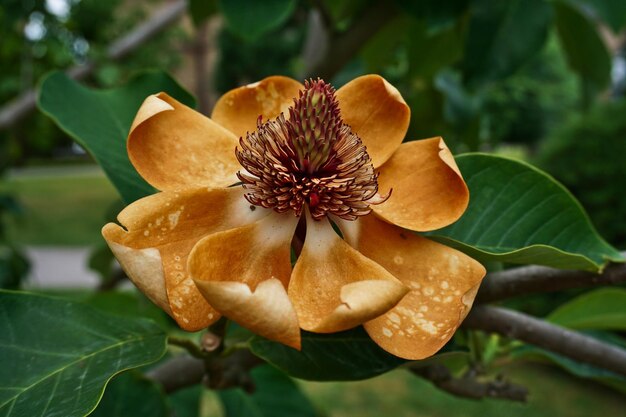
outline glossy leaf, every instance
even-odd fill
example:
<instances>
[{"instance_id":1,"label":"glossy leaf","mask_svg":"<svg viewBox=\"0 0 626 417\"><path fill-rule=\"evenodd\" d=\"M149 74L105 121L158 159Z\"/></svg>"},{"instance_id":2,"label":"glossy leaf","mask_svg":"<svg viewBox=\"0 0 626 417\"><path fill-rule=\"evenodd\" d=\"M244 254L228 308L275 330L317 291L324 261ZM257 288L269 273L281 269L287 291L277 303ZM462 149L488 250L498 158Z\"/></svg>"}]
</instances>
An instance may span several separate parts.
<instances>
[{"instance_id":1,"label":"glossy leaf","mask_svg":"<svg viewBox=\"0 0 626 417\"><path fill-rule=\"evenodd\" d=\"M254 0L219 0L219 7L226 21L229 30L246 40L252 41L265 34L277 28L287 20L294 12L297 2L296 0L266 0L261 2Z\"/></svg>"},{"instance_id":2,"label":"glossy leaf","mask_svg":"<svg viewBox=\"0 0 626 417\"><path fill-rule=\"evenodd\" d=\"M610 82L611 62L611 57L605 45L599 35L593 22L588 19L581 11L571 4L564 1L554 1L554 6L556 13L555 24L560 41L566 54L567 60L571 68L598 88L606 86Z\"/></svg>"},{"instance_id":3,"label":"glossy leaf","mask_svg":"<svg viewBox=\"0 0 626 417\"><path fill-rule=\"evenodd\" d=\"M164 354L166 346L165 334L154 323L141 319L121 318L102 313L82 304L45 296L20 292L0 291L0 332L3 336L0 345L0 416L26 416L69 417L86 415L95 408L109 379L121 371L154 362Z\"/></svg>"},{"instance_id":4,"label":"glossy leaf","mask_svg":"<svg viewBox=\"0 0 626 417\"><path fill-rule=\"evenodd\" d=\"M93 417L123 417L138 416L161 417L169 417L170 413L165 396L160 388L153 382L148 380L133 372L125 372L117 376L109 383L103 396L95 411L88 416Z\"/></svg>"},{"instance_id":5,"label":"glossy leaf","mask_svg":"<svg viewBox=\"0 0 626 417\"><path fill-rule=\"evenodd\" d=\"M626 330L626 289L620 288L603 288L583 294L560 306L547 317L547 320L569 328L580 329L613 330Z\"/></svg>"},{"instance_id":6,"label":"glossy leaf","mask_svg":"<svg viewBox=\"0 0 626 417\"><path fill-rule=\"evenodd\" d=\"M332 334L319 334L306 332L302 332L302 350L298 351L276 342L270 341L257 336L250 343L253 353L290 375L297 378L320 381L359 380L369 378L392 370L406 361L387 353L372 341L363 329L359 327L348 331Z\"/></svg>"},{"instance_id":7,"label":"glossy leaf","mask_svg":"<svg viewBox=\"0 0 626 417\"><path fill-rule=\"evenodd\" d=\"M248 394L240 389L230 389L217 392L223 406L226 417L313 417L317 415L311 402L299 389L295 382L281 372L270 366L265 365L253 369L251 374L255 387L254 393Z\"/></svg>"},{"instance_id":8,"label":"glossy leaf","mask_svg":"<svg viewBox=\"0 0 626 417\"><path fill-rule=\"evenodd\" d=\"M150 71L142 73L130 81L125 86L114 89L100 91L87 88L69 78L63 72L53 72L44 79L41 86L38 101L39 108L56 122L58 126L89 151L105 172L127 204L147 195L154 193L154 189L141 178L129 161L126 149L126 138L137 110L148 95L164 91L186 104L193 106L194 99L166 73Z\"/></svg>"},{"instance_id":9,"label":"glossy leaf","mask_svg":"<svg viewBox=\"0 0 626 417\"><path fill-rule=\"evenodd\" d=\"M464 75L471 83L476 85L503 78L510 75L525 63L541 49L546 39L551 20L551 10L548 3L544 0L514 0L504 1L479 0L472 2L470 9L470 20L465 47Z\"/></svg>"},{"instance_id":10,"label":"glossy leaf","mask_svg":"<svg viewBox=\"0 0 626 417\"><path fill-rule=\"evenodd\" d=\"M432 238L459 249L480 260L543 265L559 268L599 271L610 261L623 261L621 255L598 235L580 204L564 187L547 174L528 164L507 158L483 154L466 154L458 157L457 162L470 190L470 202L467 210L460 220L450 226L432 233Z\"/></svg>"}]
</instances>

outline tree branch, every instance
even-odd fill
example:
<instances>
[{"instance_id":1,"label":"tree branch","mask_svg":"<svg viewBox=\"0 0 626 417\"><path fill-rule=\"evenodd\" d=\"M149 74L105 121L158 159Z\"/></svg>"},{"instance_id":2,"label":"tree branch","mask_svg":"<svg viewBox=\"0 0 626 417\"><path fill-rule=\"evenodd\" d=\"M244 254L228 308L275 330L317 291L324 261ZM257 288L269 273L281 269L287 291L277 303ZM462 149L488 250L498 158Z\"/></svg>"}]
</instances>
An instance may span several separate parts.
<instances>
[{"instance_id":1,"label":"tree branch","mask_svg":"<svg viewBox=\"0 0 626 417\"><path fill-rule=\"evenodd\" d=\"M146 42L180 18L186 9L186 0L178 0L168 4L154 14L150 19L136 27L131 32L116 40L107 48L106 59L110 61L120 60L131 53ZM36 102L37 94L34 88L26 91L8 103L0 109L0 130L8 128L20 121L36 108ZM65 72L73 79L83 79L92 73L97 66L95 62L89 61L84 64L71 67Z\"/></svg>"},{"instance_id":2,"label":"tree branch","mask_svg":"<svg viewBox=\"0 0 626 417\"><path fill-rule=\"evenodd\" d=\"M368 40L396 15L396 11L390 2L378 1L364 12L346 32L337 34L330 28L322 26L324 22L322 11L312 14L309 24L315 24L313 31L308 34L303 54L305 58L305 67L302 78L319 77L329 80L346 65ZM318 54L314 52L319 49L324 53Z\"/></svg>"},{"instance_id":3,"label":"tree branch","mask_svg":"<svg viewBox=\"0 0 626 417\"><path fill-rule=\"evenodd\" d=\"M437 387L442 390L459 397L475 399L490 398L496 398L524 402L527 400L528 391L524 386L513 384L505 380L500 375L493 380L483 382L476 379L475 375L469 373L460 378L455 378L444 364L433 364L425 366L413 366L409 368L412 373L430 381Z\"/></svg>"},{"instance_id":4,"label":"tree branch","mask_svg":"<svg viewBox=\"0 0 626 417\"><path fill-rule=\"evenodd\" d=\"M475 306L462 324L466 327L500 334L507 337L523 341L581 362L587 363L626 376L626 351L593 338L532 317L522 313L498 307L486 306Z\"/></svg>"},{"instance_id":5,"label":"tree branch","mask_svg":"<svg viewBox=\"0 0 626 417\"><path fill-rule=\"evenodd\" d=\"M601 274L582 271L562 270L540 266L526 266L488 274L482 283L476 299L476 303L486 303L505 299L521 295L554 291L575 288L599 285L609 285L626 282L626 264L615 264L608 265ZM621 254L626 256L626 251Z\"/></svg>"}]
</instances>

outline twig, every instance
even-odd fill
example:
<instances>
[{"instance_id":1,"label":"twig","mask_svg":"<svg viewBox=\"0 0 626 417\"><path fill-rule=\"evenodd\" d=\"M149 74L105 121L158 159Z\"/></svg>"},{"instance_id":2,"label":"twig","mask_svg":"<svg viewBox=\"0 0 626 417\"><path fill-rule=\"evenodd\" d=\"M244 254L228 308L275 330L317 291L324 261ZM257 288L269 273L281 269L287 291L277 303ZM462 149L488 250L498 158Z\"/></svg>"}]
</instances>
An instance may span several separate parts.
<instances>
[{"instance_id":1,"label":"twig","mask_svg":"<svg viewBox=\"0 0 626 417\"><path fill-rule=\"evenodd\" d=\"M219 356L206 361L186 355L177 356L152 369L146 373L146 377L160 384L167 394L203 382L211 389L225 389L235 387L240 387L249 392L255 389L249 374L250 370L264 362L259 358L255 356L248 350L239 350L228 356Z\"/></svg>"},{"instance_id":2,"label":"twig","mask_svg":"<svg viewBox=\"0 0 626 417\"><path fill-rule=\"evenodd\" d=\"M483 382L476 379L475 376L469 373L460 378L455 378L444 364L434 364L425 366L413 366L409 368L411 372L421 377L430 381L440 389L456 396L475 399L490 398L496 398L524 402L527 400L528 390L524 386L513 384L498 376L493 380Z\"/></svg>"},{"instance_id":3,"label":"twig","mask_svg":"<svg viewBox=\"0 0 626 417\"><path fill-rule=\"evenodd\" d=\"M485 306L475 306L462 324L466 327L496 333L528 343L559 354L581 362L587 363L626 376L626 351L593 338L532 317L522 313L499 307Z\"/></svg>"},{"instance_id":4,"label":"twig","mask_svg":"<svg viewBox=\"0 0 626 417\"><path fill-rule=\"evenodd\" d=\"M154 14L150 19L136 27L131 32L116 40L106 49L106 61L114 61L122 59L140 47L147 41L176 21L186 11L186 0L178 0L168 4ZM36 100L37 94L34 88L26 91L8 103L0 109L0 130L5 129L12 126L21 120L36 108ZM72 67L66 71L71 78L78 79L84 79L96 69L96 63L89 61L84 64Z\"/></svg>"},{"instance_id":5,"label":"twig","mask_svg":"<svg viewBox=\"0 0 626 417\"><path fill-rule=\"evenodd\" d=\"M397 14L391 2L383 1L378 1L367 9L346 32L338 34L333 32L331 28L324 27L321 34L309 34L307 42L303 52L303 57L315 59L305 59L305 68L301 78L320 77L329 80L350 61L365 43ZM315 9L317 22L325 22L319 11ZM315 49L322 49L323 53L318 56L313 53ZM314 29L319 31L319 27Z\"/></svg>"},{"instance_id":6,"label":"twig","mask_svg":"<svg viewBox=\"0 0 626 417\"><path fill-rule=\"evenodd\" d=\"M120 268L116 268L109 278L109 279L101 281L97 288L97 291L100 292L112 290L116 288L121 284L127 280L128 278L125 272Z\"/></svg>"},{"instance_id":7,"label":"twig","mask_svg":"<svg viewBox=\"0 0 626 417\"><path fill-rule=\"evenodd\" d=\"M513 297L527 294L548 292L588 286L603 285L608 285L626 282L626 264L611 264L600 274L582 271L562 270L540 266L526 266L488 274L481 286L476 299L476 303L485 303L502 300ZM626 255L626 251L621 254Z\"/></svg>"}]
</instances>

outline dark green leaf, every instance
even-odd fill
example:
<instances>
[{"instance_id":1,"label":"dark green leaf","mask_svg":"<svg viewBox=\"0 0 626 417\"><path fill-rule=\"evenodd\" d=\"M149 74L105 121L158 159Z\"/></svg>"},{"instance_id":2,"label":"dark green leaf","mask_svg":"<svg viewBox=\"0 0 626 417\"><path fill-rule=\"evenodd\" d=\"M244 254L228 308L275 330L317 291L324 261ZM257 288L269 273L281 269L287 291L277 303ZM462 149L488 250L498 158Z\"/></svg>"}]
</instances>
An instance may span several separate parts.
<instances>
[{"instance_id":1,"label":"dark green leaf","mask_svg":"<svg viewBox=\"0 0 626 417\"><path fill-rule=\"evenodd\" d=\"M10 245L0 244L0 289L19 289L30 268L30 263L24 254L16 248Z\"/></svg>"},{"instance_id":2,"label":"dark green leaf","mask_svg":"<svg viewBox=\"0 0 626 417\"><path fill-rule=\"evenodd\" d=\"M251 373L255 386L254 394L247 394L240 389L230 389L217 392L225 411L225 417L315 417L316 413L311 402L299 389L297 385L288 377L271 366L265 365L254 369Z\"/></svg>"},{"instance_id":3,"label":"dark green leaf","mask_svg":"<svg viewBox=\"0 0 626 417\"><path fill-rule=\"evenodd\" d=\"M193 106L193 98L166 73L152 71L141 73L124 86L116 89L98 91L84 87L61 72L53 72L43 80L38 99L39 108L51 118L74 139L88 150L102 167L127 204L155 191L141 178L129 161L126 149L126 138L137 110L148 95L164 91L186 104Z\"/></svg>"},{"instance_id":4,"label":"dark green leaf","mask_svg":"<svg viewBox=\"0 0 626 417\"><path fill-rule=\"evenodd\" d=\"M161 390L154 382L147 380L134 372L125 372L117 376L109 383L103 396L95 411L88 416L92 417L169 417L170 415L166 400Z\"/></svg>"},{"instance_id":5,"label":"dark green leaf","mask_svg":"<svg viewBox=\"0 0 626 417\"><path fill-rule=\"evenodd\" d=\"M217 0L189 0L188 5L188 9L194 23L197 26L205 21L218 10L217 4Z\"/></svg>"},{"instance_id":6,"label":"dark green leaf","mask_svg":"<svg viewBox=\"0 0 626 417\"><path fill-rule=\"evenodd\" d=\"M553 3L556 13L556 28L570 67L586 80L590 82L597 88L602 88L610 82L611 62L611 57L605 45L599 35L594 24L580 11L575 7L563 1L557 1Z\"/></svg>"},{"instance_id":7,"label":"dark green leaf","mask_svg":"<svg viewBox=\"0 0 626 417\"><path fill-rule=\"evenodd\" d=\"M267 0L263 1L249 0L219 0L219 7L225 19L229 29L234 33L246 40L254 40L283 24L293 13L297 4L297 0Z\"/></svg>"},{"instance_id":8,"label":"dark green leaf","mask_svg":"<svg viewBox=\"0 0 626 417\"><path fill-rule=\"evenodd\" d=\"M458 25L450 27L444 30L432 33L425 24L415 23L409 28L409 41L408 46L410 74L424 77L432 77L440 70L445 67L453 64L459 60L462 56L463 50L463 43L462 28Z\"/></svg>"},{"instance_id":9,"label":"dark green leaf","mask_svg":"<svg viewBox=\"0 0 626 417\"><path fill-rule=\"evenodd\" d=\"M111 279L112 279L113 264L114 257L107 244L104 243L93 248L89 255L88 262L88 268L93 271L99 274L103 283Z\"/></svg>"},{"instance_id":10,"label":"dark green leaf","mask_svg":"<svg viewBox=\"0 0 626 417\"><path fill-rule=\"evenodd\" d=\"M626 289L620 288L605 288L589 292L579 296L559 307L548 316L547 320L569 328L580 329L613 330L626 330Z\"/></svg>"},{"instance_id":11,"label":"dark green leaf","mask_svg":"<svg viewBox=\"0 0 626 417\"><path fill-rule=\"evenodd\" d=\"M55 298L22 292L0 291L0 332L3 336L0 345L0 415L63 417L84 416L95 408L109 379L121 371L154 362L164 354L166 347L165 334L152 321L118 317L102 313L82 304Z\"/></svg>"},{"instance_id":12,"label":"dark green leaf","mask_svg":"<svg viewBox=\"0 0 626 417\"><path fill-rule=\"evenodd\" d=\"M540 50L545 42L551 21L551 10L548 3L544 0L514 0L504 1L478 0L473 2L470 9L471 17L465 47L464 74L470 83L476 85L506 77L514 72Z\"/></svg>"},{"instance_id":13,"label":"dark green leaf","mask_svg":"<svg viewBox=\"0 0 626 417\"><path fill-rule=\"evenodd\" d=\"M582 7L588 7L592 9L595 15L608 24L616 34L626 25L626 2L622 0L568 0L574 4L578 4Z\"/></svg>"},{"instance_id":14,"label":"dark green leaf","mask_svg":"<svg viewBox=\"0 0 626 417\"><path fill-rule=\"evenodd\" d=\"M396 0L396 3L406 12L419 19L427 22L430 28L436 28L447 25L459 19L463 14L467 8L469 0L448 0L444 1L438 0L422 0L418 1L410 0Z\"/></svg>"},{"instance_id":15,"label":"dark green leaf","mask_svg":"<svg viewBox=\"0 0 626 417\"><path fill-rule=\"evenodd\" d=\"M164 329L167 329L171 323L169 316L137 290L131 290L127 292L111 291L90 293L89 297L79 300L103 312L119 316L130 317L141 317L153 320Z\"/></svg>"},{"instance_id":16,"label":"dark green leaf","mask_svg":"<svg viewBox=\"0 0 626 417\"><path fill-rule=\"evenodd\" d=\"M168 396L168 400L173 413L172 417L200 417L201 397L205 387L200 385L196 385L180 390L179 390Z\"/></svg>"},{"instance_id":17,"label":"dark green leaf","mask_svg":"<svg viewBox=\"0 0 626 417\"><path fill-rule=\"evenodd\" d=\"M558 268L599 271L610 261L623 261L621 255L597 234L580 204L563 186L547 174L528 164L510 159L486 154L466 154L458 157L457 162L470 190L470 204L462 218L452 225L432 233L434 238L480 259L513 263L546 265Z\"/></svg>"},{"instance_id":18,"label":"dark green leaf","mask_svg":"<svg viewBox=\"0 0 626 417\"><path fill-rule=\"evenodd\" d=\"M348 331L332 334L319 334L306 332L302 332L302 350L298 351L279 343L267 340L257 336L251 340L251 349L255 354L293 377L309 380L327 381L352 380L360 380L379 375L395 368L406 361L387 353L372 341L361 327Z\"/></svg>"}]
</instances>

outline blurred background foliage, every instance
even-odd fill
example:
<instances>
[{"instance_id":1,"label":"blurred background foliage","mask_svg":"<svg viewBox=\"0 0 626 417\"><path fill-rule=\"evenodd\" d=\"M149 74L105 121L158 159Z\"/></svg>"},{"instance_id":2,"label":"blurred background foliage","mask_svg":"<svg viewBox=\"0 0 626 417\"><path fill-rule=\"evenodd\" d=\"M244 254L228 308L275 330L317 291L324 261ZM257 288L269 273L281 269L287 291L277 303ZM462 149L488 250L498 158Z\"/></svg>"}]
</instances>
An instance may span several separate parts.
<instances>
[{"instance_id":1,"label":"blurred background foliage","mask_svg":"<svg viewBox=\"0 0 626 417\"><path fill-rule=\"evenodd\" d=\"M602 235L623 251L626 247L626 162L626 1L617 0L417 0L276 0L257 2L248 0L190 1L183 18L168 26L121 60L108 59L107 48L163 7L177 2L153 0L2 0L0 10L0 112L15 98L35 87L42 76L51 70L89 64L95 67L84 80L88 85L103 88L121 85L142 68L160 68L171 72L198 100L198 108L206 114L222 92L272 74L284 74L298 79L321 76L338 86L363 73L380 73L400 90L413 112L407 141L442 135L455 153L488 150L533 162L565 184L582 203ZM99 226L112 217L111 205L119 204L114 190L103 176L63 171L69 166L91 167L94 163L52 121L36 111L0 130L0 288L18 288L29 267L20 245L99 245ZM553 306L579 293L566 293L523 300L521 308L546 315ZM111 255L100 246L92 257L92 266L109 282L111 274ZM324 390L309 385L311 393Z\"/></svg>"}]
</instances>

